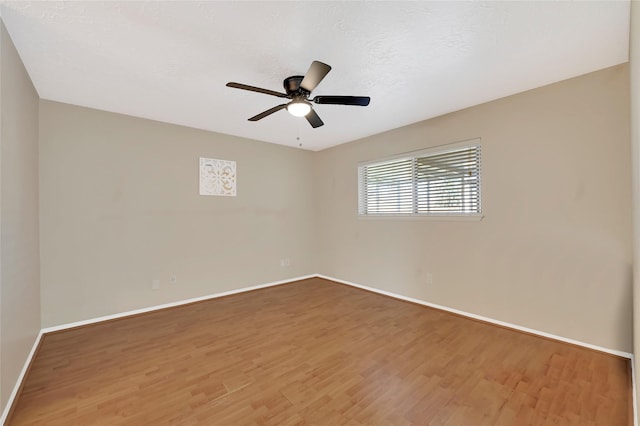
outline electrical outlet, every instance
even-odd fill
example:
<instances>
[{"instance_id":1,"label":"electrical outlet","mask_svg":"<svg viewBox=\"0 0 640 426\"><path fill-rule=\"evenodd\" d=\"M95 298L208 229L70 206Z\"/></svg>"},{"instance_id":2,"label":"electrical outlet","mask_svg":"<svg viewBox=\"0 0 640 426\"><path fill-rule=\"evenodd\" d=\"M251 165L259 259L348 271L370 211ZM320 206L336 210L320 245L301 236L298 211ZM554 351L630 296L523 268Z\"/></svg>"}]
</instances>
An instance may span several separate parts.
<instances>
[{"instance_id":1,"label":"electrical outlet","mask_svg":"<svg viewBox=\"0 0 640 426\"><path fill-rule=\"evenodd\" d=\"M160 288L160 280L158 279L154 279L152 282L152 290L159 290Z\"/></svg>"},{"instance_id":2,"label":"electrical outlet","mask_svg":"<svg viewBox=\"0 0 640 426\"><path fill-rule=\"evenodd\" d=\"M426 275L426 279L427 285L432 285L433 283L433 275L431 273L427 273Z\"/></svg>"},{"instance_id":3,"label":"electrical outlet","mask_svg":"<svg viewBox=\"0 0 640 426\"><path fill-rule=\"evenodd\" d=\"M177 284L177 276L173 275L170 278L170 283L174 285Z\"/></svg>"},{"instance_id":4,"label":"electrical outlet","mask_svg":"<svg viewBox=\"0 0 640 426\"><path fill-rule=\"evenodd\" d=\"M284 259L280 259L280 266L283 267L289 267L290 265L290 258L282 258Z\"/></svg>"}]
</instances>

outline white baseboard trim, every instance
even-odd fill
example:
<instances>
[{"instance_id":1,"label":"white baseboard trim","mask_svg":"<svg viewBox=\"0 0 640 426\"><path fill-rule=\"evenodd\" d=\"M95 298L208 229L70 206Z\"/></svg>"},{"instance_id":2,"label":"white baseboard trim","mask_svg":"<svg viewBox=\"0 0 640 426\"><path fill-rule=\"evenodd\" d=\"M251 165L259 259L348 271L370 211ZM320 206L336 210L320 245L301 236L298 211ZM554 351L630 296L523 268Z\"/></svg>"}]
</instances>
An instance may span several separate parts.
<instances>
[{"instance_id":1,"label":"white baseboard trim","mask_svg":"<svg viewBox=\"0 0 640 426\"><path fill-rule=\"evenodd\" d=\"M560 336L502 321L463 311L445 306L432 303L371 287L327 276L317 273L317 277L344 284L398 299L418 304L449 312L462 316L494 324L524 332L559 341L619 356L633 360L633 354L603 347L572 339Z\"/></svg>"},{"instance_id":2,"label":"white baseboard trim","mask_svg":"<svg viewBox=\"0 0 640 426\"><path fill-rule=\"evenodd\" d=\"M634 426L638 426L638 417L637 394L636 386L635 371L635 355L632 355L631 360L631 376L632 382L633 414Z\"/></svg>"},{"instance_id":3,"label":"white baseboard trim","mask_svg":"<svg viewBox=\"0 0 640 426\"><path fill-rule=\"evenodd\" d=\"M635 360L634 354L602 347L529 328L440 305L375 288L320 274L313 274L233 290L139 309L50 327L41 329L26 360L19 376L0 418L0 426L4 424L37 349L44 334L120 318L159 310L211 299L289 283L316 277L336 282L394 298L441 310L474 319L551 339L584 347L598 351L615 355L630 359L631 363L632 387L634 426L638 426L638 409L636 401Z\"/></svg>"},{"instance_id":4,"label":"white baseboard trim","mask_svg":"<svg viewBox=\"0 0 640 426\"><path fill-rule=\"evenodd\" d=\"M42 329L37 336L30 352L17 379L16 383L2 412L2 416L0 418L0 424L4 425L7 418L10 410L16 397L27 372L38 347L42 338L43 334Z\"/></svg>"},{"instance_id":5,"label":"white baseboard trim","mask_svg":"<svg viewBox=\"0 0 640 426\"><path fill-rule=\"evenodd\" d=\"M145 313L207 300L269 287L290 283L296 281L303 280L316 277L316 274L312 274L263 284L207 295L154 306L147 307L105 316L43 328L42 333L44 334L82 326L101 322L130 316Z\"/></svg>"}]
</instances>

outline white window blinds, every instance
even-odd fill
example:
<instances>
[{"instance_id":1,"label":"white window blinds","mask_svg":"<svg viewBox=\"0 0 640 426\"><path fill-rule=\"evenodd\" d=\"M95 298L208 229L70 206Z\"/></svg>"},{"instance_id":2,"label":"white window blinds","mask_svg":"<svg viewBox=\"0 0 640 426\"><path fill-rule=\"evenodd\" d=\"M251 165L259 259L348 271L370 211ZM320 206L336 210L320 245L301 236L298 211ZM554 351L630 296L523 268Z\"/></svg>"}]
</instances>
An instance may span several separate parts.
<instances>
[{"instance_id":1,"label":"white window blinds","mask_svg":"<svg viewBox=\"0 0 640 426\"><path fill-rule=\"evenodd\" d=\"M419 152L409 157L359 165L359 215L479 215L481 211L481 185L480 177L481 161L479 144Z\"/></svg>"}]
</instances>

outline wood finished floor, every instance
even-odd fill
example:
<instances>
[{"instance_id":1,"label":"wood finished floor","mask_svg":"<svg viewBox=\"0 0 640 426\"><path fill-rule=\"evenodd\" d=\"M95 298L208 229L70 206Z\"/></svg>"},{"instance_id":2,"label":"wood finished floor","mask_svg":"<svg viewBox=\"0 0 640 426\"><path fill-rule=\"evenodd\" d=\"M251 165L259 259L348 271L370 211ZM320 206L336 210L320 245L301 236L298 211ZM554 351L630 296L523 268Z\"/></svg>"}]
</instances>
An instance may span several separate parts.
<instances>
[{"instance_id":1,"label":"wood finished floor","mask_svg":"<svg viewBox=\"0 0 640 426\"><path fill-rule=\"evenodd\" d=\"M631 424L629 360L498 327L319 279L312 279L44 336L12 416L10 425L460 425L578 425L619 426Z\"/></svg>"}]
</instances>

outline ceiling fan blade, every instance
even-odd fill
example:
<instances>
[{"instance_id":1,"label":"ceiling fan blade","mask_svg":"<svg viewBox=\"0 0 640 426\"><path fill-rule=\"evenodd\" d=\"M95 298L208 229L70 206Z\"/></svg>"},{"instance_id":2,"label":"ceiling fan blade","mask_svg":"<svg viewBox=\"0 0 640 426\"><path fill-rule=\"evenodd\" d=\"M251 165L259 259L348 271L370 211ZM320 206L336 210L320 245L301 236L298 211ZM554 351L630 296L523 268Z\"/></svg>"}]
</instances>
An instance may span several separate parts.
<instances>
[{"instance_id":1,"label":"ceiling fan blade","mask_svg":"<svg viewBox=\"0 0 640 426\"><path fill-rule=\"evenodd\" d=\"M311 110L305 117L309 123L313 128L316 128L321 126L325 124L323 122L320 118L316 112L312 109Z\"/></svg>"},{"instance_id":2,"label":"ceiling fan blade","mask_svg":"<svg viewBox=\"0 0 640 426\"><path fill-rule=\"evenodd\" d=\"M286 108L287 104L283 104L276 106L267 110L248 119L250 121L257 121L270 115L282 109Z\"/></svg>"},{"instance_id":3,"label":"ceiling fan blade","mask_svg":"<svg viewBox=\"0 0 640 426\"><path fill-rule=\"evenodd\" d=\"M370 97L352 96L316 96L313 100L314 103L319 104L349 105L365 106L369 105L370 101Z\"/></svg>"},{"instance_id":4,"label":"ceiling fan blade","mask_svg":"<svg viewBox=\"0 0 640 426\"><path fill-rule=\"evenodd\" d=\"M261 93L275 96L283 98L287 98L288 96L286 94L274 91L253 86L232 82L230 82L225 85L228 87L234 88L251 91Z\"/></svg>"},{"instance_id":5,"label":"ceiling fan blade","mask_svg":"<svg viewBox=\"0 0 640 426\"><path fill-rule=\"evenodd\" d=\"M313 61L299 86L310 92L312 92L328 73L331 69L331 66L321 62L317 61Z\"/></svg>"}]
</instances>

